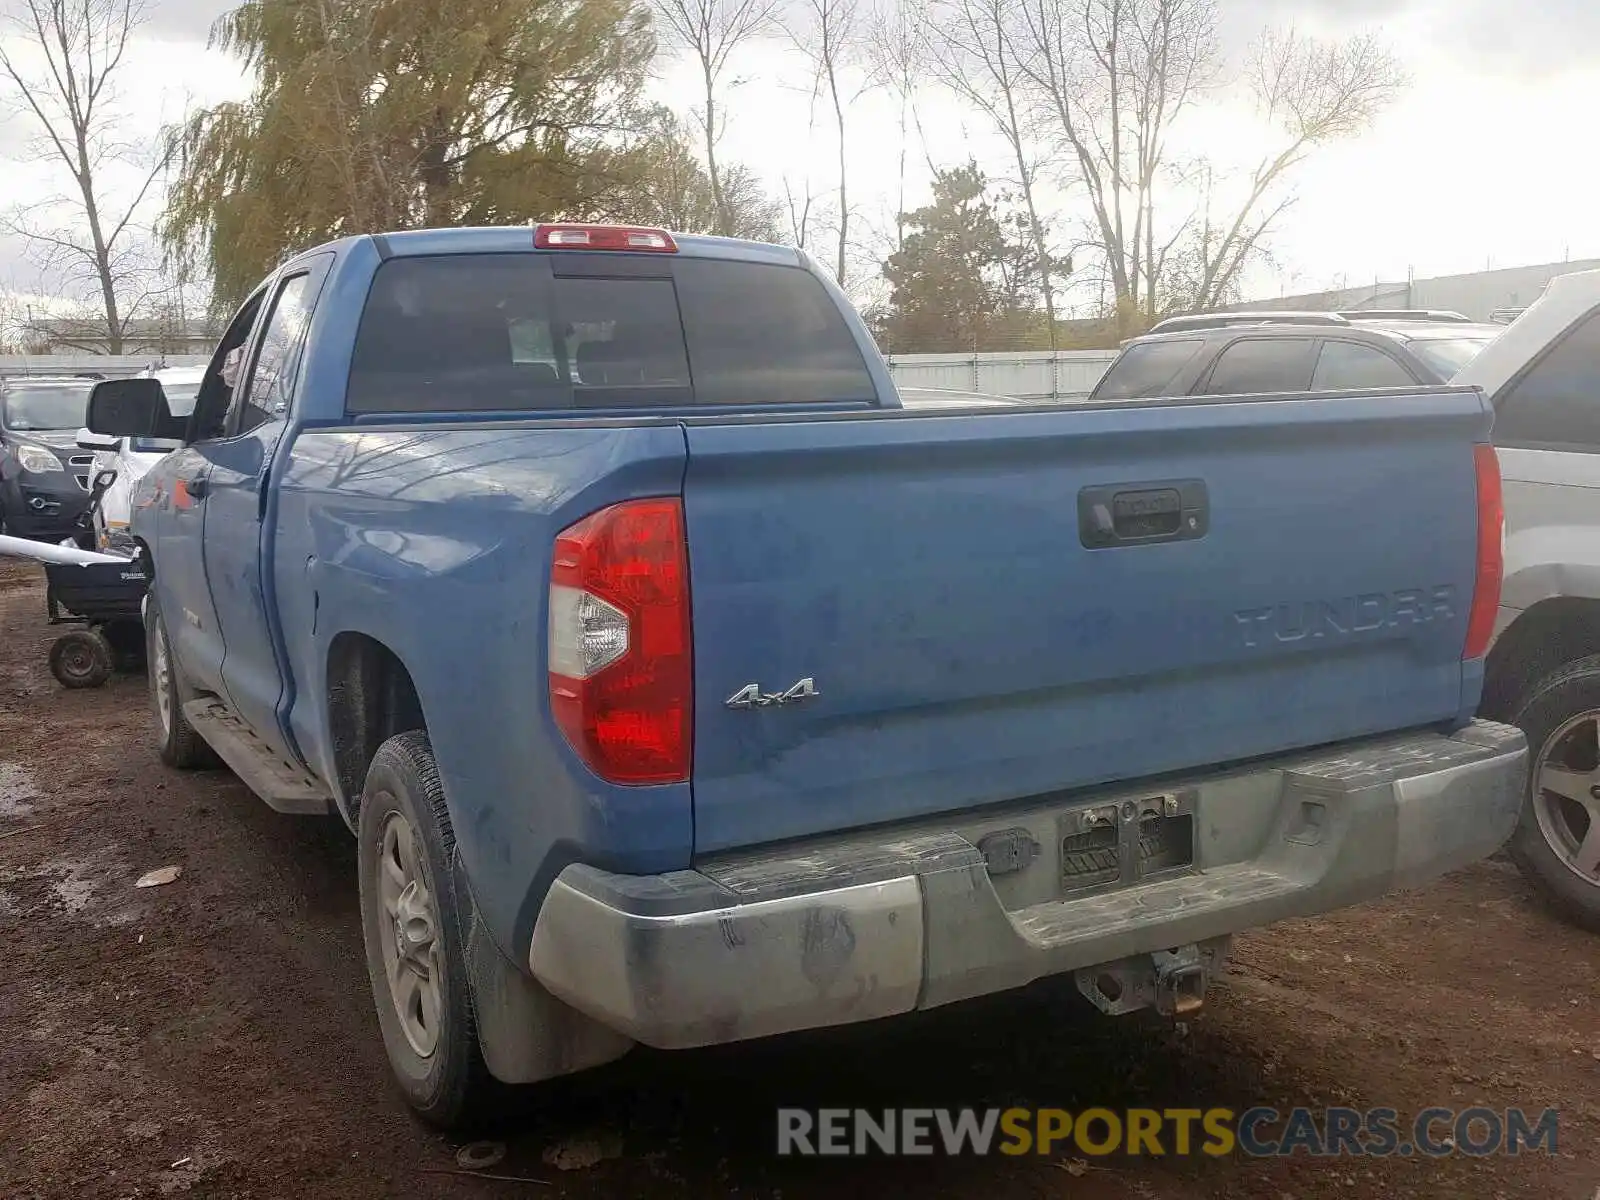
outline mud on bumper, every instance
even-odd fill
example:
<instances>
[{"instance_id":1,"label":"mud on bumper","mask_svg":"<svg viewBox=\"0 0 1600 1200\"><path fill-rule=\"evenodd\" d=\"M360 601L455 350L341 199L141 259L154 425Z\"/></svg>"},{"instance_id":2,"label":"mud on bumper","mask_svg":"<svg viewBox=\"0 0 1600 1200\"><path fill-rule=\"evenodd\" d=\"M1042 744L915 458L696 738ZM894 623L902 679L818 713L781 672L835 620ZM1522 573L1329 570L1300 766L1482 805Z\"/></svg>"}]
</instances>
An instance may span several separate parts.
<instances>
[{"instance_id":1,"label":"mud on bumper","mask_svg":"<svg viewBox=\"0 0 1600 1200\"><path fill-rule=\"evenodd\" d=\"M717 858L692 871L626 877L575 864L561 873L544 903L531 941L529 967L549 992L618 1033L658 1048L685 1048L894 1015L1022 985L1034 980L1218 939L1278 920L1329 911L1425 881L1494 853L1515 827L1525 784L1526 748L1518 730L1480 720L1454 734L1412 733L1295 756L1209 776L1046 801ZM1142 847L1138 829L1085 842L1080 834L1098 823L1152 819L1187 817L1187 846ZM1133 851L1120 862L1108 845Z\"/></svg>"}]
</instances>

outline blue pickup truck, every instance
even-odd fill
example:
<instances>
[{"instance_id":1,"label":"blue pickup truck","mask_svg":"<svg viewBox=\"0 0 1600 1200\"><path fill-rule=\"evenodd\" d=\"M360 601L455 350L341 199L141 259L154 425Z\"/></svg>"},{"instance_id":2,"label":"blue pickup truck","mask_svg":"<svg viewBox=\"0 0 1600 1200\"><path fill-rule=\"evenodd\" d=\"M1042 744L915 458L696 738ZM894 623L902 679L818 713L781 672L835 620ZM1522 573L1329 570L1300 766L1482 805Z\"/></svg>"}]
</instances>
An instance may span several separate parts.
<instances>
[{"instance_id":1,"label":"blue pickup truck","mask_svg":"<svg viewBox=\"0 0 1600 1200\"><path fill-rule=\"evenodd\" d=\"M1194 1010L1239 930L1360 902L1492 854L1515 826L1525 781L1525 744L1516 729L1473 719L1499 590L1501 521L1490 412L1478 392L1443 387L1042 408L903 404L865 327L827 276L794 249L612 226L549 225L356 236L294 256L249 298L227 331L187 418L171 418L156 379L103 382L90 402L96 432L181 441L138 485L131 532L154 569L144 608L160 756L177 768L221 759L276 810L339 816L357 836L361 913L377 1017L396 1078L417 1111L445 1126L468 1119L499 1084L537 1081L615 1059L635 1043L682 1049L907 1013L1064 974L1105 1012Z\"/></svg>"}]
</instances>

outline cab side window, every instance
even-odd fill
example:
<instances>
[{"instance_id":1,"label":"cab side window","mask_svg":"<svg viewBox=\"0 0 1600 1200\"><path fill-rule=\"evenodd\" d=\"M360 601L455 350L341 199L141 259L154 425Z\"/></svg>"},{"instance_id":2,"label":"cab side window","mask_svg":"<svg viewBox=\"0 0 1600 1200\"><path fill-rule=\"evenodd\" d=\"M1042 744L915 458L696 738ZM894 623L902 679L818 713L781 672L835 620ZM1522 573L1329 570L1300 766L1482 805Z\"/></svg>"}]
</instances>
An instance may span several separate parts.
<instances>
[{"instance_id":1,"label":"cab side window","mask_svg":"<svg viewBox=\"0 0 1600 1200\"><path fill-rule=\"evenodd\" d=\"M1600 452L1600 333L1600 310L1596 310L1578 323L1508 391L1498 406L1493 433L1495 444Z\"/></svg>"},{"instance_id":2,"label":"cab side window","mask_svg":"<svg viewBox=\"0 0 1600 1200\"><path fill-rule=\"evenodd\" d=\"M314 295L309 274L298 274L282 282L268 314L251 371L235 392L228 423L230 434L245 433L268 421L286 416L296 380Z\"/></svg>"}]
</instances>

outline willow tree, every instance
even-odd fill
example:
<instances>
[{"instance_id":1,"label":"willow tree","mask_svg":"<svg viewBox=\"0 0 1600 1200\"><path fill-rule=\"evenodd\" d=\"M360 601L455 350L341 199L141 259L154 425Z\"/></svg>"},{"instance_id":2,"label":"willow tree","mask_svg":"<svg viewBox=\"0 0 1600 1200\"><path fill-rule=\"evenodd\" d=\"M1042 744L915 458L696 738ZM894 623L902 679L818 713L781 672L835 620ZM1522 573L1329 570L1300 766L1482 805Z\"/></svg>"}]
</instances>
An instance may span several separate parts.
<instances>
[{"instance_id":1,"label":"willow tree","mask_svg":"<svg viewBox=\"0 0 1600 1200\"><path fill-rule=\"evenodd\" d=\"M210 270L220 303L232 303L287 253L331 237L374 230L525 221L532 218L605 219L624 214L650 157L648 139L637 136L640 96L654 49L649 12L634 0L248 0L214 27L212 43L240 56L257 77L250 99L199 112L181 131L178 174L161 229L169 250Z\"/></svg>"}]
</instances>

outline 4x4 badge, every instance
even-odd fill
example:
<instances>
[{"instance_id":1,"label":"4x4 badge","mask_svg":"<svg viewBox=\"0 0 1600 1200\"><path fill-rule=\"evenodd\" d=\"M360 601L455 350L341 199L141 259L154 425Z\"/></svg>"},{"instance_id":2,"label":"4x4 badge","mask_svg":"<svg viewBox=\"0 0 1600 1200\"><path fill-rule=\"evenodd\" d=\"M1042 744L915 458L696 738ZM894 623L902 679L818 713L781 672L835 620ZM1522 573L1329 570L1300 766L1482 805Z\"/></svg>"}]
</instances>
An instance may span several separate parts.
<instances>
[{"instance_id":1,"label":"4x4 badge","mask_svg":"<svg viewBox=\"0 0 1600 1200\"><path fill-rule=\"evenodd\" d=\"M748 709L795 704L816 697L819 693L812 677L806 677L796 682L783 692L764 693L758 684L752 683L743 686L725 701L726 706L732 709Z\"/></svg>"}]
</instances>

